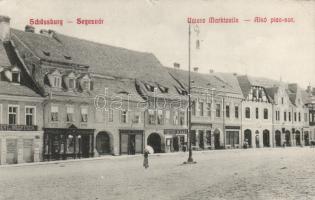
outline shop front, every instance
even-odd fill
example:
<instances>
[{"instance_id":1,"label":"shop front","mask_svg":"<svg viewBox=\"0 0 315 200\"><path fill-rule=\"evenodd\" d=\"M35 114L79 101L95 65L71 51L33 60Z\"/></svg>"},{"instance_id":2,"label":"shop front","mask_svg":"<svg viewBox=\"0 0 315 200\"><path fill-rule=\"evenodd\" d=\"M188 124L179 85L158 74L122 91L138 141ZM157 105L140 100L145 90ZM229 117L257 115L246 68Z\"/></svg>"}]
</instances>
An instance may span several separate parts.
<instances>
[{"instance_id":1,"label":"shop front","mask_svg":"<svg viewBox=\"0 0 315 200\"><path fill-rule=\"evenodd\" d=\"M240 126L225 126L225 144L226 148L240 148Z\"/></svg>"},{"instance_id":2,"label":"shop front","mask_svg":"<svg viewBox=\"0 0 315 200\"><path fill-rule=\"evenodd\" d=\"M186 151L187 149L187 136L188 130L186 129L164 129L165 142L166 146L165 151L167 152L171 152Z\"/></svg>"},{"instance_id":3,"label":"shop front","mask_svg":"<svg viewBox=\"0 0 315 200\"><path fill-rule=\"evenodd\" d=\"M120 155L126 154L129 155L139 154L143 153L144 146L143 141L144 131L142 130L119 130L120 138Z\"/></svg>"},{"instance_id":4,"label":"shop front","mask_svg":"<svg viewBox=\"0 0 315 200\"><path fill-rule=\"evenodd\" d=\"M211 149L211 148L213 145L213 140L214 142L213 135L213 134L211 130L212 128L212 124L202 123L193 123L191 132L192 148L196 150Z\"/></svg>"},{"instance_id":5,"label":"shop front","mask_svg":"<svg viewBox=\"0 0 315 200\"><path fill-rule=\"evenodd\" d=\"M78 129L73 125L68 128L44 128L44 141L43 156L44 160L60 160L82 158L94 157L94 129Z\"/></svg>"}]
</instances>

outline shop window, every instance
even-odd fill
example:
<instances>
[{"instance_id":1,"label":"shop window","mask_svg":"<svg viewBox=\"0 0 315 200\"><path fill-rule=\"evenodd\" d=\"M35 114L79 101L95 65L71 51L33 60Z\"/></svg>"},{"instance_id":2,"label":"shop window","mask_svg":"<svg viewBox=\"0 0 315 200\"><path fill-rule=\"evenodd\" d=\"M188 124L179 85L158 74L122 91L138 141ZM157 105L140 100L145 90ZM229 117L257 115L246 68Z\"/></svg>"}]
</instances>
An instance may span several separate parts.
<instances>
[{"instance_id":1,"label":"shop window","mask_svg":"<svg viewBox=\"0 0 315 200\"><path fill-rule=\"evenodd\" d=\"M58 121L58 106L53 106L55 105L51 106L51 121Z\"/></svg>"},{"instance_id":2,"label":"shop window","mask_svg":"<svg viewBox=\"0 0 315 200\"><path fill-rule=\"evenodd\" d=\"M35 108L33 107L25 107L25 124L29 126L30 126L34 125L35 121Z\"/></svg>"},{"instance_id":3,"label":"shop window","mask_svg":"<svg viewBox=\"0 0 315 200\"><path fill-rule=\"evenodd\" d=\"M265 108L264 111L264 119L268 119L268 109Z\"/></svg>"},{"instance_id":4,"label":"shop window","mask_svg":"<svg viewBox=\"0 0 315 200\"><path fill-rule=\"evenodd\" d=\"M88 122L88 108L86 107L81 107L81 122Z\"/></svg>"},{"instance_id":5,"label":"shop window","mask_svg":"<svg viewBox=\"0 0 315 200\"><path fill-rule=\"evenodd\" d=\"M157 113L157 124L159 124L159 125L163 124L163 111L162 110L158 110Z\"/></svg>"},{"instance_id":6,"label":"shop window","mask_svg":"<svg viewBox=\"0 0 315 200\"><path fill-rule=\"evenodd\" d=\"M14 125L18 124L18 106L13 105L9 105L9 110L8 115L9 123L10 125Z\"/></svg>"},{"instance_id":7,"label":"shop window","mask_svg":"<svg viewBox=\"0 0 315 200\"><path fill-rule=\"evenodd\" d=\"M121 123L127 123L128 120L127 119L128 111L126 110L122 110L121 113Z\"/></svg>"},{"instance_id":8,"label":"shop window","mask_svg":"<svg viewBox=\"0 0 315 200\"><path fill-rule=\"evenodd\" d=\"M66 121L69 122L73 122L74 121L73 117L74 113L74 107L72 106L67 106L66 110L67 112Z\"/></svg>"},{"instance_id":9,"label":"shop window","mask_svg":"<svg viewBox=\"0 0 315 200\"><path fill-rule=\"evenodd\" d=\"M74 151L74 147L75 143L74 136L72 135L68 135L67 142L67 153L71 153L69 154L74 153L76 153Z\"/></svg>"},{"instance_id":10,"label":"shop window","mask_svg":"<svg viewBox=\"0 0 315 200\"><path fill-rule=\"evenodd\" d=\"M230 118L230 106L228 105L226 105L226 117L229 118Z\"/></svg>"},{"instance_id":11,"label":"shop window","mask_svg":"<svg viewBox=\"0 0 315 200\"><path fill-rule=\"evenodd\" d=\"M237 131L226 131L226 144L229 145L233 146L233 147L238 144L239 144L239 132Z\"/></svg>"},{"instance_id":12,"label":"shop window","mask_svg":"<svg viewBox=\"0 0 315 200\"><path fill-rule=\"evenodd\" d=\"M250 119L250 109L251 108L247 107L245 109L245 118Z\"/></svg>"}]
</instances>

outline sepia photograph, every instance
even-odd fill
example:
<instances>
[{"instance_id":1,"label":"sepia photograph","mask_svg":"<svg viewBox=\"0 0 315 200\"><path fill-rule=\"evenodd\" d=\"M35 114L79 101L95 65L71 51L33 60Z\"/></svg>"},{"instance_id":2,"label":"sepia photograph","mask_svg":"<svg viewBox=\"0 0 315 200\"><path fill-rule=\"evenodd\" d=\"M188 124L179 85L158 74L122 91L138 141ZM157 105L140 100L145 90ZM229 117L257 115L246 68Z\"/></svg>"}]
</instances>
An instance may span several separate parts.
<instances>
[{"instance_id":1,"label":"sepia photograph","mask_svg":"<svg viewBox=\"0 0 315 200\"><path fill-rule=\"evenodd\" d=\"M315 0L124 0L0 0L0 200L301 200L315 200Z\"/></svg>"}]
</instances>

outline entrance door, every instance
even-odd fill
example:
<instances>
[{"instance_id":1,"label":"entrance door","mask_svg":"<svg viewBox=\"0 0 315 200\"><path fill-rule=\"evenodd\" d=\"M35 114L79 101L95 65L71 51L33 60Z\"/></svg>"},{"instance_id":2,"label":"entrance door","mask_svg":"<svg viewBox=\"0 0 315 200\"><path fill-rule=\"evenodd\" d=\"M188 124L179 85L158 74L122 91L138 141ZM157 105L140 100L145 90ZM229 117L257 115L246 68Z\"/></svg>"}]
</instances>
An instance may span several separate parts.
<instances>
[{"instance_id":1,"label":"entrance door","mask_svg":"<svg viewBox=\"0 0 315 200\"><path fill-rule=\"evenodd\" d=\"M309 146L309 136L308 132L305 132L304 134L304 138L305 146Z\"/></svg>"},{"instance_id":2,"label":"entrance door","mask_svg":"<svg viewBox=\"0 0 315 200\"><path fill-rule=\"evenodd\" d=\"M259 148L259 133L260 132L256 131L255 141L256 145L256 148Z\"/></svg>"},{"instance_id":3,"label":"entrance door","mask_svg":"<svg viewBox=\"0 0 315 200\"><path fill-rule=\"evenodd\" d=\"M270 147L270 138L269 131L268 130L264 130L263 133L263 143L264 147Z\"/></svg>"},{"instance_id":4,"label":"entrance door","mask_svg":"<svg viewBox=\"0 0 315 200\"><path fill-rule=\"evenodd\" d=\"M55 134L50 136L51 138L51 152L52 156L51 156L53 160L57 160L60 159L60 151L61 143L60 136L59 134Z\"/></svg>"},{"instance_id":5,"label":"entrance door","mask_svg":"<svg viewBox=\"0 0 315 200\"><path fill-rule=\"evenodd\" d=\"M128 148L128 154L130 155L134 155L136 151L135 150L135 135L129 135Z\"/></svg>"},{"instance_id":6,"label":"entrance door","mask_svg":"<svg viewBox=\"0 0 315 200\"><path fill-rule=\"evenodd\" d=\"M89 157L90 151L90 135L82 135L81 141L82 139L81 145L82 157L86 157L85 158Z\"/></svg>"},{"instance_id":7,"label":"entrance door","mask_svg":"<svg viewBox=\"0 0 315 200\"><path fill-rule=\"evenodd\" d=\"M199 131L199 148L204 149L204 132L203 131Z\"/></svg>"},{"instance_id":8,"label":"entrance door","mask_svg":"<svg viewBox=\"0 0 315 200\"><path fill-rule=\"evenodd\" d=\"M248 146L248 147L252 147L252 140L251 131L247 129L246 131L245 129L244 136L244 142L247 142Z\"/></svg>"},{"instance_id":9,"label":"entrance door","mask_svg":"<svg viewBox=\"0 0 315 200\"><path fill-rule=\"evenodd\" d=\"M23 142L23 160L26 162L33 162L33 139L24 139Z\"/></svg>"},{"instance_id":10,"label":"entrance door","mask_svg":"<svg viewBox=\"0 0 315 200\"><path fill-rule=\"evenodd\" d=\"M104 132L101 132L97 134L96 139L96 149L100 155L109 154L111 153L110 141L110 137L109 137L108 133Z\"/></svg>"},{"instance_id":11,"label":"entrance door","mask_svg":"<svg viewBox=\"0 0 315 200\"><path fill-rule=\"evenodd\" d=\"M296 146L297 146L301 145L301 139L300 141L301 138L299 130L298 132L297 130L295 138L296 140Z\"/></svg>"},{"instance_id":12,"label":"entrance door","mask_svg":"<svg viewBox=\"0 0 315 200\"><path fill-rule=\"evenodd\" d=\"M174 137L173 138L173 147L174 151L179 151L179 141L177 136L176 136Z\"/></svg>"},{"instance_id":13,"label":"entrance door","mask_svg":"<svg viewBox=\"0 0 315 200\"><path fill-rule=\"evenodd\" d=\"M160 138L159 134L155 133L151 133L153 134L150 134L147 140L147 144L153 148L154 149L154 153L161 153L161 136Z\"/></svg>"},{"instance_id":14,"label":"entrance door","mask_svg":"<svg viewBox=\"0 0 315 200\"><path fill-rule=\"evenodd\" d=\"M281 132L277 130L275 133L276 146L279 146L277 147L281 146Z\"/></svg>"},{"instance_id":15,"label":"entrance door","mask_svg":"<svg viewBox=\"0 0 315 200\"><path fill-rule=\"evenodd\" d=\"M285 133L285 138L286 146L290 146L291 144L290 133L291 132L287 131Z\"/></svg>"},{"instance_id":16,"label":"entrance door","mask_svg":"<svg viewBox=\"0 0 315 200\"><path fill-rule=\"evenodd\" d=\"M214 133L214 143L215 149L219 149L220 147L220 133Z\"/></svg>"}]
</instances>

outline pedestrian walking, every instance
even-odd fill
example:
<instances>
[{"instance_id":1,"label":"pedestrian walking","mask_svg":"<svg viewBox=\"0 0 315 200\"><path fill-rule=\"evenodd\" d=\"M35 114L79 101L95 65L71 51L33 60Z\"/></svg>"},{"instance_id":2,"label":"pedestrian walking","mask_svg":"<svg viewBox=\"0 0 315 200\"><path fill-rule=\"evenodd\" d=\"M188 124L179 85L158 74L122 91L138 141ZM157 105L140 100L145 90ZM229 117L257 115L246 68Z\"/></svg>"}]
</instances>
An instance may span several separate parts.
<instances>
[{"instance_id":1,"label":"pedestrian walking","mask_svg":"<svg viewBox=\"0 0 315 200\"><path fill-rule=\"evenodd\" d=\"M149 150L148 152L145 148L144 153L144 158L143 165L146 170L149 166L148 160Z\"/></svg>"}]
</instances>

